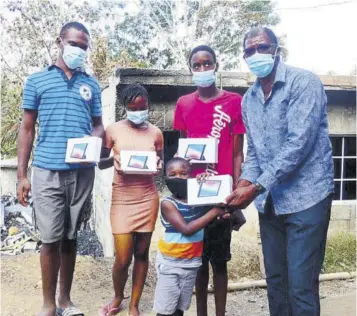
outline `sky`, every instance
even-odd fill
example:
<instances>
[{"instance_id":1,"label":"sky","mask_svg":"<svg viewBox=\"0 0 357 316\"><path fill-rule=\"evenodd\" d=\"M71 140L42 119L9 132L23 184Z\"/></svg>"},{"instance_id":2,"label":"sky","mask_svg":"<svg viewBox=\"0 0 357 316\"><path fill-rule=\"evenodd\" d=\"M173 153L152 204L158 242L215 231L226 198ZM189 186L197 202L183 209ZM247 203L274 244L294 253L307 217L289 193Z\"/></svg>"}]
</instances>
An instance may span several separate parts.
<instances>
[{"instance_id":1,"label":"sky","mask_svg":"<svg viewBox=\"0 0 357 316\"><path fill-rule=\"evenodd\" d=\"M357 47L356 24L357 1L339 0L276 0L276 8L281 20L280 24L273 29L278 36L286 34L286 41L285 45L289 52L287 63L294 66L307 69L319 74L326 74L330 72L340 75L349 75L357 63ZM240 71L249 71L244 62L243 61ZM327 6L312 8L311 7L323 5L330 4ZM335 2L340 4L331 5ZM309 8L301 9L305 7Z\"/></svg>"}]
</instances>

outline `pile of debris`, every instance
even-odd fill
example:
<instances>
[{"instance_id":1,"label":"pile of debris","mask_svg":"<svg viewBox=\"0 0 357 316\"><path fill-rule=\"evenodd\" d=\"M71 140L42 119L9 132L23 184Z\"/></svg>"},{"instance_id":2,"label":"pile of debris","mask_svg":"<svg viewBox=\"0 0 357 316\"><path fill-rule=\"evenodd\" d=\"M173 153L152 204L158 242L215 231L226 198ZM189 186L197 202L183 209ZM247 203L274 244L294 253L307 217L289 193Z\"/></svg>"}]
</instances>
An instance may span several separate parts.
<instances>
[{"instance_id":1,"label":"pile of debris","mask_svg":"<svg viewBox=\"0 0 357 316\"><path fill-rule=\"evenodd\" d=\"M1 236L1 255L15 255L28 252L39 252L40 244L38 233L35 232L34 225L32 203L29 206L25 207L18 203L17 199L14 196L6 195L1 197L1 212L0 216Z\"/></svg>"},{"instance_id":2,"label":"pile of debris","mask_svg":"<svg viewBox=\"0 0 357 316\"><path fill-rule=\"evenodd\" d=\"M41 245L39 238L38 232L35 231L35 225L31 200L29 206L23 207L14 196L8 195L3 195L1 198L1 212L0 217L1 239L1 255L17 255L23 253L33 252L34 253L39 252ZM94 230L92 229L93 224L83 225L78 233L77 238L77 253L80 255L87 255L95 257L103 257L103 249Z\"/></svg>"}]
</instances>

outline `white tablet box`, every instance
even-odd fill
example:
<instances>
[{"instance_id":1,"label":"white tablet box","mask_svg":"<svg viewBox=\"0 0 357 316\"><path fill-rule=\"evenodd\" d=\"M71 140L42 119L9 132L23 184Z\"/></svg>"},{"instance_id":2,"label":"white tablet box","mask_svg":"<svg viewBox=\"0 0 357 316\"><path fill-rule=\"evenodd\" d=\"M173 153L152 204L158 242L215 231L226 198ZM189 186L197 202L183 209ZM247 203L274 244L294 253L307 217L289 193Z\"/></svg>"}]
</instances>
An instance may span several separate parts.
<instances>
[{"instance_id":1,"label":"white tablet box","mask_svg":"<svg viewBox=\"0 0 357 316\"><path fill-rule=\"evenodd\" d=\"M178 156L187 159L191 159L191 163L218 163L218 140L215 138L179 138L178 152Z\"/></svg>"},{"instance_id":2,"label":"white tablet box","mask_svg":"<svg viewBox=\"0 0 357 316\"><path fill-rule=\"evenodd\" d=\"M225 203L225 198L232 193L233 181L231 175L221 175L217 176L212 176L199 184L196 178L188 179L187 185L188 199L187 203L190 205L213 205L223 203Z\"/></svg>"},{"instance_id":3,"label":"white tablet box","mask_svg":"<svg viewBox=\"0 0 357 316\"><path fill-rule=\"evenodd\" d=\"M100 161L100 157L102 145L102 139L98 137L84 137L80 138L74 138L68 139L67 144L65 163L80 163L82 162L95 163Z\"/></svg>"},{"instance_id":4,"label":"white tablet box","mask_svg":"<svg viewBox=\"0 0 357 316\"><path fill-rule=\"evenodd\" d=\"M152 174L157 172L157 155L155 151L131 151L121 150L120 153L120 162L122 171L127 174Z\"/></svg>"}]
</instances>

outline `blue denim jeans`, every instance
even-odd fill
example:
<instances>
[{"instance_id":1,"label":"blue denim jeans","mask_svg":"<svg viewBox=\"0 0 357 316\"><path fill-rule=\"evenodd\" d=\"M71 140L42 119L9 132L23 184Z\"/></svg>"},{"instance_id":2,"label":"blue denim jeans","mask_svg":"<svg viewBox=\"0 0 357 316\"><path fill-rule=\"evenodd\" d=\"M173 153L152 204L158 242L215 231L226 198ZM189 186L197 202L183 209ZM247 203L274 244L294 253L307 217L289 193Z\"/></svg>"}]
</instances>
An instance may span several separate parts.
<instances>
[{"instance_id":1,"label":"blue denim jeans","mask_svg":"<svg viewBox=\"0 0 357 316\"><path fill-rule=\"evenodd\" d=\"M268 197L264 214L259 214L260 229L266 274L270 316L320 316L319 287L319 275L324 259L327 233L330 217L332 197L328 196L317 204L303 211L285 215L275 215L273 204L270 195Z\"/></svg>"}]
</instances>

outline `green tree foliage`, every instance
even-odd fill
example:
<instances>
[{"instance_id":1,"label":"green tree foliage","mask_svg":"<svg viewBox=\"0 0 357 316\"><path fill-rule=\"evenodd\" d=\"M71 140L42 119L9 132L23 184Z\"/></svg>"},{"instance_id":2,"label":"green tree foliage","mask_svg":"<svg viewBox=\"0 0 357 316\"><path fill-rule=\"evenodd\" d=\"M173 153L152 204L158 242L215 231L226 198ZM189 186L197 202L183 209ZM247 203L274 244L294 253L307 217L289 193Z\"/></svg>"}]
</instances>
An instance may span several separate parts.
<instances>
[{"instance_id":1,"label":"green tree foliage","mask_svg":"<svg viewBox=\"0 0 357 316\"><path fill-rule=\"evenodd\" d=\"M191 49L198 44L207 44L219 52L219 59L224 69L232 69L237 68L242 47L242 42L245 32L252 27L264 25L273 26L279 22L279 18L274 12L274 6L271 1L248 1L238 0L234 1L206 0L141 0L132 1L136 6L131 13L126 14L123 21L119 21L109 33L109 46L113 54L119 54L124 48L131 56L146 60L156 68L186 68L188 54Z\"/></svg>"},{"instance_id":2,"label":"green tree foliage","mask_svg":"<svg viewBox=\"0 0 357 316\"><path fill-rule=\"evenodd\" d=\"M30 0L4 0L0 13L0 21L2 29L1 65L2 70L1 83L1 156L16 156L16 141L22 114L20 108L23 85L26 78L30 73L37 71L53 63L57 57L58 48L55 42L62 25L70 21L78 21L84 23L89 29L93 39L93 49L91 53L90 67L97 77L104 82L112 72L112 66L123 66L139 67L146 66L146 63L137 62L123 51L116 59L111 58L104 41L101 40L105 31L102 21L114 21L118 13L122 8L117 2L102 0L95 3L72 1ZM98 45L95 44L98 38Z\"/></svg>"},{"instance_id":3,"label":"green tree foliage","mask_svg":"<svg viewBox=\"0 0 357 316\"><path fill-rule=\"evenodd\" d=\"M16 156L16 140L21 121L21 111L20 106L22 94L22 81L15 77L12 78L6 75L1 78L1 100L2 104L1 109L1 155L3 158Z\"/></svg>"}]
</instances>

